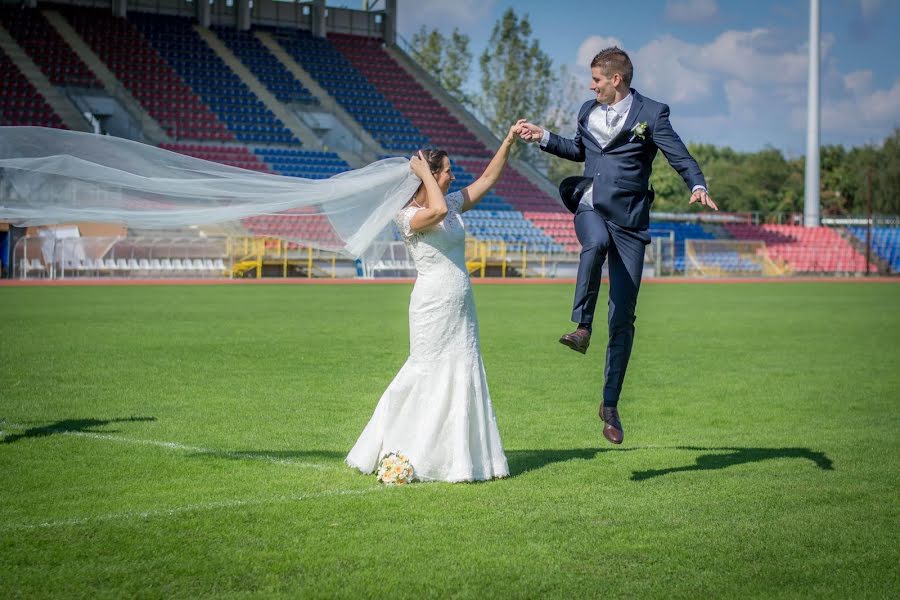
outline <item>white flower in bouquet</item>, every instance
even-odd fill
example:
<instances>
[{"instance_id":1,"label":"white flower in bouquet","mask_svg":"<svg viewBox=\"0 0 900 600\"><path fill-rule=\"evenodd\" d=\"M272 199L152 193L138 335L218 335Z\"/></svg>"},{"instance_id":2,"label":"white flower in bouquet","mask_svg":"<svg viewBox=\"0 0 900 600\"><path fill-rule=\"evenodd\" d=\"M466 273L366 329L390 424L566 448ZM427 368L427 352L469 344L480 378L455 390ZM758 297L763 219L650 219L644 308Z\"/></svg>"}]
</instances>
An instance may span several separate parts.
<instances>
[{"instance_id":1,"label":"white flower in bouquet","mask_svg":"<svg viewBox=\"0 0 900 600\"><path fill-rule=\"evenodd\" d=\"M407 457L397 451L386 454L382 459L377 470L377 480L388 485L403 485L411 482L414 474L414 470Z\"/></svg>"}]
</instances>

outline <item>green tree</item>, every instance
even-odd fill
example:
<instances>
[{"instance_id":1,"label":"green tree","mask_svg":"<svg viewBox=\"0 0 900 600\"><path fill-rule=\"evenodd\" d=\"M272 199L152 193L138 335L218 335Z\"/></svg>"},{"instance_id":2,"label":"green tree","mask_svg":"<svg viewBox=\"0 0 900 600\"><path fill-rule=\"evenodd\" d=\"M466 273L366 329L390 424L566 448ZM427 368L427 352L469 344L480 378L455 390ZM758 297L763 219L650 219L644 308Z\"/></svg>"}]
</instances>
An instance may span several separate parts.
<instances>
[{"instance_id":1,"label":"green tree","mask_svg":"<svg viewBox=\"0 0 900 600\"><path fill-rule=\"evenodd\" d=\"M845 215L852 211L853 187L854 183L852 175L847 172L847 152L843 146L834 145L820 147L820 197L821 211L823 215Z\"/></svg>"},{"instance_id":2,"label":"green tree","mask_svg":"<svg viewBox=\"0 0 900 600\"><path fill-rule=\"evenodd\" d=\"M463 105L471 106L472 102L464 89L471 70L472 56L469 46L469 37L455 28L448 38L436 29L429 30L423 25L418 32L414 34L411 42L412 50L411 55L422 68L434 77L444 90Z\"/></svg>"},{"instance_id":3,"label":"green tree","mask_svg":"<svg viewBox=\"0 0 900 600\"><path fill-rule=\"evenodd\" d=\"M454 28L445 52L441 72L441 82L445 89L456 99L465 105L471 106L471 98L464 92L464 87L471 71L472 55L469 49L469 37Z\"/></svg>"},{"instance_id":4,"label":"green tree","mask_svg":"<svg viewBox=\"0 0 900 600\"><path fill-rule=\"evenodd\" d=\"M867 146L852 149L847 156L848 187L852 196L851 207L854 214L861 215L866 214L871 185L871 210L872 214L895 215L900 214L900 129L895 129L893 133L885 139L881 147Z\"/></svg>"},{"instance_id":5,"label":"green tree","mask_svg":"<svg viewBox=\"0 0 900 600\"><path fill-rule=\"evenodd\" d=\"M509 7L495 24L488 43L479 60L481 72L481 94L476 102L477 108L486 126L495 134L502 138L517 118L540 119L547 115L552 91L557 82L550 57L542 50L538 41L532 38L532 30L527 15L520 18L513 9ZM534 145L517 144L513 151L518 155L524 153L534 155L537 151Z\"/></svg>"}]
</instances>

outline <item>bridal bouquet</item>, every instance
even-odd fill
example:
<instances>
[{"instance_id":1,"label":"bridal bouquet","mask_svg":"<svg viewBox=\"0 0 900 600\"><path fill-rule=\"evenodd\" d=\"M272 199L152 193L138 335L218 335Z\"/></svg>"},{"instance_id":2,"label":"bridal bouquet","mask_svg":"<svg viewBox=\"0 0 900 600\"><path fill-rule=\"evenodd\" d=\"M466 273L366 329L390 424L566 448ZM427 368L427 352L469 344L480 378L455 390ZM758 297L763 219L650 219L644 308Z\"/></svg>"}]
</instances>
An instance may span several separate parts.
<instances>
[{"instance_id":1,"label":"bridal bouquet","mask_svg":"<svg viewBox=\"0 0 900 600\"><path fill-rule=\"evenodd\" d=\"M412 480L414 472L413 468L406 456L395 451L387 454L382 458L377 471L377 480L388 485L402 485L410 483Z\"/></svg>"}]
</instances>

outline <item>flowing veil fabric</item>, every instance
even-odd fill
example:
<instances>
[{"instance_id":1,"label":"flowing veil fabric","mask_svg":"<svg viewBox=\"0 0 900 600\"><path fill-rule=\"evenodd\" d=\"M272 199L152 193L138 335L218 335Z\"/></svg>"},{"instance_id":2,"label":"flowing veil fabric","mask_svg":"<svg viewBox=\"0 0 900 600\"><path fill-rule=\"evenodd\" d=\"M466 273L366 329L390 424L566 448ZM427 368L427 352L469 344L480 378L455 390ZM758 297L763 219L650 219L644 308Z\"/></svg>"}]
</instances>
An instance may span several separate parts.
<instances>
[{"instance_id":1,"label":"flowing veil fabric","mask_svg":"<svg viewBox=\"0 0 900 600\"><path fill-rule=\"evenodd\" d=\"M236 168L180 154L122 138L39 127L0 127L0 220L20 225L42 225L72 222L113 222L136 228L168 229L233 222L252 216L290 213L295 219L326 217L337 236L328 241L291 234L290 239L315 247L338 251L359 257L391 227L392 219L414 194L421 181L412 173L406 158L390 158L323 180L302 179Z\"/></svg>"}]
</instances>

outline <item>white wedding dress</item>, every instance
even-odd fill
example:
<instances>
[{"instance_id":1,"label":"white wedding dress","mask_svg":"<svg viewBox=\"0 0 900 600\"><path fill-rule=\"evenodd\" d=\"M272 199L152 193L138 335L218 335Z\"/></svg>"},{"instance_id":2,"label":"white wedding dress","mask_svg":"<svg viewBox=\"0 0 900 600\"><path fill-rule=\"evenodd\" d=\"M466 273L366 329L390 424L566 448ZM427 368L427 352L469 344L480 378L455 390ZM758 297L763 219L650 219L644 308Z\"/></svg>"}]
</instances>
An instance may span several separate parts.
<instances>
[{"instance_id":1,"label":"white wedding dress","mask_svg":"<svg viewBox=\"0 0 900 600\"><path fill-rule=\"evenodd\" d=\"M509 471L489 393L480 350L475 304L465 262L465 232L460 212L463 200L461 191L446 196L449 213L442 222L426 231L411 233L410 222L418 208L413 205L404 208L395 218L417 268L418 277L411 295L409 308L410 356L381 398L371 419L346 459L347 464L365 473L373 473L384 454L396 451L408 456L417 480L454 482L484 480L507 476Z\"/></svg>"}]
</instances>

